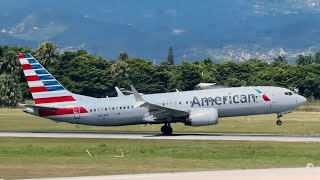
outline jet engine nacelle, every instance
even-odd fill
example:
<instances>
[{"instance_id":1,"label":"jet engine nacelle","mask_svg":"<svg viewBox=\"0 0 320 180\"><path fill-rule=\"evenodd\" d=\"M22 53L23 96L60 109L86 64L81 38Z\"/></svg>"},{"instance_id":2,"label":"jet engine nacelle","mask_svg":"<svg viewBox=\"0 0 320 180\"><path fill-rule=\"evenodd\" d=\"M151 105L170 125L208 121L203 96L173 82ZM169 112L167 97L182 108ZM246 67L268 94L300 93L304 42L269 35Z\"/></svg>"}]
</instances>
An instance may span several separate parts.
<instances>
[{"instance_id":1,"label":"jet engine nacelle","mask_svg":"<svg viewBox=\"0 0 320 180\"><path fill-rule=\"evenodd\" d=\"M213 108L198 108L200 109L195 109L191 110L189 115L185 123L185 125L194 126L201 126L210 125L214 125L218 123L218 113L217 109Z\"/></svg>"}]
</instances>

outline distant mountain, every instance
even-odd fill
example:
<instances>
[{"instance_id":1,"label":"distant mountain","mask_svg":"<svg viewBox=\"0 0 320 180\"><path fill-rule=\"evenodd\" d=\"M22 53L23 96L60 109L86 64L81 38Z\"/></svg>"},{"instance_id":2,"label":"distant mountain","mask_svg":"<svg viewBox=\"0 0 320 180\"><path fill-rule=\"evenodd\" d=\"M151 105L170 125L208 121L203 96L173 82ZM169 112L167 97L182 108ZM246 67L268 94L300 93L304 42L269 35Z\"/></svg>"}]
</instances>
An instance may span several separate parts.
<instances>
[{"instance_id":1,"label":"distant mountain","mask_svg":"<svg viewBox=\"0 0 320 180\"><path fill-rule=\"evenodd\" d=\"M262 58L270 60L279 55L284 55L292 61L298 53L312 53L320 50L320 0L226 0L222 1L218 0L164 0L160 1L142 0L67 0L48 0L44 1L32 0L25 1L11 0L3 0L1 4L0 19L0 44L28 45L34 48L43 41L51 41L58 45L62 50L74 50L83 48L94 54L113 59L117 57L120 52L125 51L134 57L143 57L151 60L155 59L159 62L167 57L168 46L172 45L177 62L184 59L195 60L210 57L217 61L228 60L237 60L241 61L251 58Z\"/></svg>"}]
</instances>

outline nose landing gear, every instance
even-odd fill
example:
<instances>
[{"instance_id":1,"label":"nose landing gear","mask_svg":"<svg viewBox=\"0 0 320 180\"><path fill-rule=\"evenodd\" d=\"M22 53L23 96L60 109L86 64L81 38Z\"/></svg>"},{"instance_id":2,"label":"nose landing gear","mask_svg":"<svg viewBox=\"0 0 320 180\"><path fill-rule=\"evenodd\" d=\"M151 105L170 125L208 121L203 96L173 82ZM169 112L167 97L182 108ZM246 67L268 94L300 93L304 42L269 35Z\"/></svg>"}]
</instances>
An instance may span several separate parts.
<instances>
[{"instance_id":1,"label":"nose landing gear","mask_svg":"<svg viewBox=\"0 0 320 180\"><path fill-rule=\"evenodd\" d=\"M173 131L173 130L169 123L164 123L166 124L161 127L161 131L163 134L164 135L171 135Z\"/></svg>"},{"instance_id":2,"label":"nose landing gear","mask_svg":"<svg viewBox=\"0 0 320 180\"><path fill-rule=\"evenodd\" d=\"M282 125L282 121L280 119L282 116L282 114L278 113L277 116L278 114L276 123L278 126Z\"/></svg>"}]
</instances>

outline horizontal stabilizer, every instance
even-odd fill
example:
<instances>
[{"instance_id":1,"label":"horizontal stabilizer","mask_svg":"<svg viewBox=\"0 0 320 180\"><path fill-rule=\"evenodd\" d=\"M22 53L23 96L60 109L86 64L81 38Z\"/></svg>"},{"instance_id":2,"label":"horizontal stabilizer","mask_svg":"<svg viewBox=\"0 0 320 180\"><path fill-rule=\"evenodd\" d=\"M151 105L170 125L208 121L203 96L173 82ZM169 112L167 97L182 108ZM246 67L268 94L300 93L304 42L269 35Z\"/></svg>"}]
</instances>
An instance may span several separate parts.
<instances>
[{"instance_id":1,"label":"horizontal stabilizer","mask_svg":"<svg viewBox=\"0 0 320 180\"><path fill-rule=\"evenodd\" d=\"M117 96L119 97L124 96L123 92L117 87L115 87L116 93L117 91Z\"/></svg>"}]
</instances>

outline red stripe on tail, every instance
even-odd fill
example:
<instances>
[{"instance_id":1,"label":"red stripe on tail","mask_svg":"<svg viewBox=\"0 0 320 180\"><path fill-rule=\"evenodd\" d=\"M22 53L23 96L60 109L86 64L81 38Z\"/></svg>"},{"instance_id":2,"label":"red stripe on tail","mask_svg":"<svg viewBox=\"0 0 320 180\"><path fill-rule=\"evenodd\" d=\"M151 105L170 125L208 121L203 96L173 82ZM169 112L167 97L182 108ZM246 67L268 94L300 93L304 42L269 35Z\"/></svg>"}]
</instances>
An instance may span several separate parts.
<instances>
[{"instance_id":1,"label":"red stripe on tail","mask_svg":"<svg viewBox=\"0 0 320 180\"><path fill-rule=\"evenodd\" d=\"M18 56L19 59L24 58L26 57L24 56L21 52Z\"/></svg>"},{"instance_id":2,"label":"red stripe on tail","mask_svg":"<svg viewBox=\"0 0 320 180\"><path fill-rule=\"evenodd\" d=\"M37 87L31 87L29 88L31 93L42 92L46 92L47 90L45 86L41 86Z\"/></svg>"},{"instance_id":3,"label":"red stripe on tail","mask_svg":"<svg viewBox=\"0 0 320 180\"><path fill-rule=\"evenodd\" d=\"M30 76L26 76L26 80L29 81L38 81L41 79L36 75L32 75Z\"/></svg>"},{"instance_id":4,"label":"red stripe on tail","mask_svg":"<svg viewBox=\"0 0 320 180\"><path fill-rule=\"evenodd\" d=\"M22 64L22 69L25 70L31 70L32 68L33 67L29 64Z\"/></svg>"},{"instance_id":5,"label":"red stripe on tail","mask_svg":"<svg viewBox=\"0 0 320 180\"><path fill-rule=\"evenodd\" d=\"M75 101L75 99L71 96L62 96L60 97L56 97L42 98L34 99L35 104L40 104L51 103L64 102Z\"/></svg>"}]
</instances>

